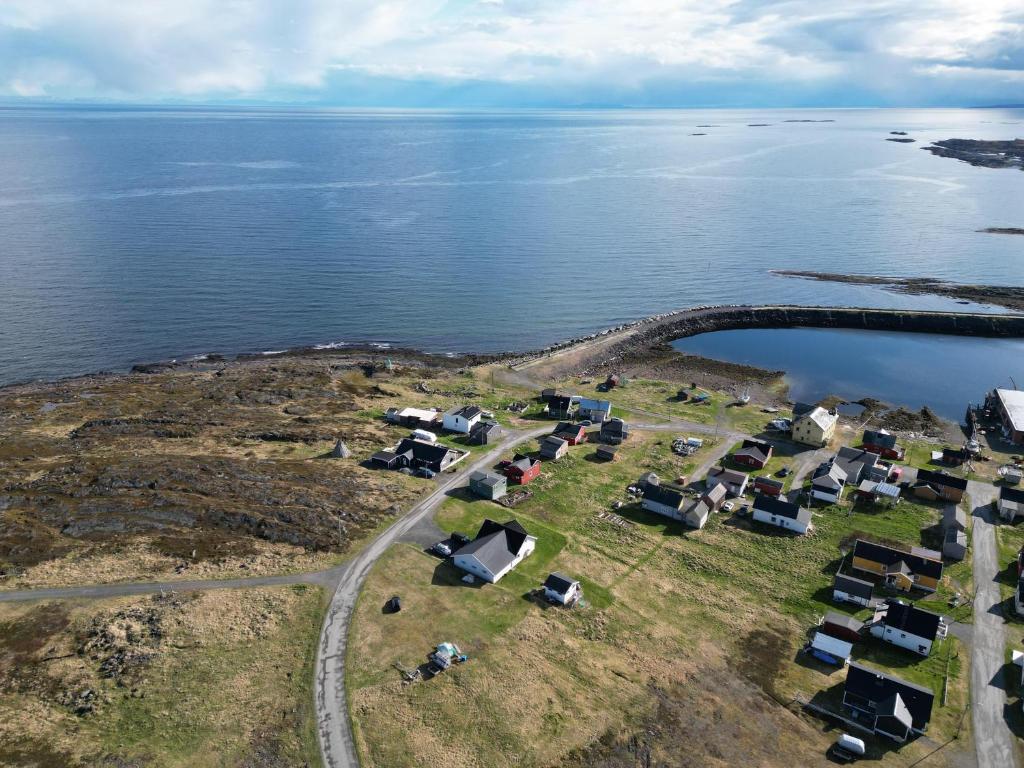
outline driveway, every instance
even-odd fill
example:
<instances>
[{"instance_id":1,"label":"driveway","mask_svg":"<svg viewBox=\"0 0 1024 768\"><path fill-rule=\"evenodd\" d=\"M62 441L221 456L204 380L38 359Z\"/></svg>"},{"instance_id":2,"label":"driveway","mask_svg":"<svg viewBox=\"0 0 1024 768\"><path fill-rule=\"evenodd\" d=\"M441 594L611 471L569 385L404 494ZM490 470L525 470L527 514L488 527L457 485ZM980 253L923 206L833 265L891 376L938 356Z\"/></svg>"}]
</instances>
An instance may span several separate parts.
<instances>
[{"instance_id":1,"label":"driveway","mask_svg":"<svg viewBox=\"0 0 1024 768\"><path fill-rule=\"evenodd\" d=\"M1012 768L1017 765L1014 737L1004 717L1004 709L1007 703L1003 676L1005 639L999 587L996 579L1000 566L994 528L991 521L994 514L992 504L998 492L991 484L971 481L967 489L973 506L973 576L976 587L973 638L971 654L971 694L973 723L978 765L984 767Z\"/></svg>"}]
</instances>

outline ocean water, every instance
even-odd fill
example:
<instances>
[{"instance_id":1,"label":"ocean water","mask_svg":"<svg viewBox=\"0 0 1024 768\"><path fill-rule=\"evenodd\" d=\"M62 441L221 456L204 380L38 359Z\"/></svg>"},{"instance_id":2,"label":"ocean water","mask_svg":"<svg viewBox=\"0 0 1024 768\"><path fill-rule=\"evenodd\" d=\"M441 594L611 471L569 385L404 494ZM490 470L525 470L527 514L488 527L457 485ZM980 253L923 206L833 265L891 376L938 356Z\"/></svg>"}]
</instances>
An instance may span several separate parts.
<instances>
[{"instance_id":1,"label":"ocean water","mask_svg":"<svg viewBox=\"0 0 1024 768\"><path fill-rule=\"evenodd\" d=\"M983 403L985 393L996 387L1013 388L1024 385L1024 339L982 339L954 336L851 330L798 328L790 329L750 329L713 332L675 341L672 346L681 351L785 372L791 398L811 403L833 394L853 401L868 397L917 410L926 404L935 412L958 423L962 422L969 403Z\"/></svg>"},{"instance_id":2,"label":"ocean water","mask_svg":"<svg viewBox=\"0 0 1024 768\"><path fill-rule=\"evenodd\" d=\"M954 137L1007 138L1024 135L1023 110L571 111L458 112L237 109L0 109L0 383L125 368L134 362L355 341L399 343L438 352L524 350L648 315L700 303L770 302L950 308L948 300L897 295L872 287L823 284L771 275L776 267L940 278L1024 285L1024 238L977 233L984 226L1024 226L1024 173L976 168L920 150L928 141ZM885 142L890 130L907 130L918 144Z\"/></svg>"}]
</instances>

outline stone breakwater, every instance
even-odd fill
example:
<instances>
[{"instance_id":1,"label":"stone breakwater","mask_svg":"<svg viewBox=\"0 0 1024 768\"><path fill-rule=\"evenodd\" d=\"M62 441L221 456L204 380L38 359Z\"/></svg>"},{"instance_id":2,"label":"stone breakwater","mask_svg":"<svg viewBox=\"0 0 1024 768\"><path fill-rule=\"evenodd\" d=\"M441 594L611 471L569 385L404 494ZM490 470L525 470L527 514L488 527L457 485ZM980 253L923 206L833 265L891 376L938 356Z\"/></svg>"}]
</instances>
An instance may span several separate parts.
<instances>
[{"instance_id":1,"label":"stone breakwater","mask_svg":"<svg viewBox=\"0 0 1024 768\"><path fill-rule=\"evenodd\" d=\"M1002 338L1024 338L1024 315L944 312L886 309L796 306L783 305L749 306L731 305L694 308L658 315L548 347L538 352L507 359L511 366L521 369L576 349L584 353L591 347L593 357L608 360L642 348L647 348L682 338L715 331L757 328L785 328L802 327L889 331Z\"/></svg>"}]
</instances>

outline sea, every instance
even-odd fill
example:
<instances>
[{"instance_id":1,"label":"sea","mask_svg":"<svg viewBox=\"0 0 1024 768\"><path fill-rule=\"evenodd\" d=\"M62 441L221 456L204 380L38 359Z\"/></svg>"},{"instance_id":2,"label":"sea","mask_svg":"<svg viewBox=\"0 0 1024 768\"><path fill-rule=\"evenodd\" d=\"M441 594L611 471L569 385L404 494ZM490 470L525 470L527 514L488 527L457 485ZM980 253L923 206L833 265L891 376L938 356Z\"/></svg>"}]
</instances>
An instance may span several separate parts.
<instances>
[{"instance_id":1,"label":"sea","mask_svg":"<svg viewBox=\"0 0 1024 768\"><path fill-rule=\"evenodd\" d=\"M0 384L127 368L138 362L368 342L442 352L528 350L654 314L700 304L763 302L962 309L949 299L901 295L877 287L823 283L777 276L776 268L933 278L1024 286L1024 237L980 233L981 228L1024 226L1024 172L971 167L921 150L932 141L950 138L1006 139L1024 135L1024 109L974 109L450 111L55 106L0 109ZM901 130L915 143L891 142Z\"/></svg>"}]
</instances>

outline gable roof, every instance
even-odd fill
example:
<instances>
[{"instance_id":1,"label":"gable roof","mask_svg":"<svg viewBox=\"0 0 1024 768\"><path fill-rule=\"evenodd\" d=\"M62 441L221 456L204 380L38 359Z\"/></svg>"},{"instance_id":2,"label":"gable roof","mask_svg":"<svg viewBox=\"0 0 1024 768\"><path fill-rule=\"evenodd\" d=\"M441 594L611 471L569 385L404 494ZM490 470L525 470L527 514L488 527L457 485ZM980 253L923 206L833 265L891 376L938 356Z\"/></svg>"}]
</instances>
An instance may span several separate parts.
<instances>
[{"instance_id":1,"label":"gable roof","mask_svg":"<svg viewBox=\"0 0 1024 768\"><path fill-rule=\"evenodd\" d=\"M712 503L716 503L725 499L728 492L724 484L718 483L703 493L703 497L709 499Z\"/></svg>"},{"instance_id":2,"label":"gable roof","mask_svg":"<svg viewBox=\"0 0 1024 768\"><path fill-rule=\"evenodd\" d=\"M851 595L865 599L870 599L873 594L873 584L867 581L843 574L836 574L833 588Z\"/></svg>"},{"instance_id":3,"label":"gable roof","mask_svg":"<svg viewBox=\"0 0 1024 768\"><path fill-rule=\"evenodd\" d=\"M819 406L815 406L808 411L797 415L795 408L794 411L794 421L809 420L816 424L820 429L825 430L834 425L838 419L837 415L830 412Z\"/></svg>"},{"instance_id":4,"label":"gable roof","mask_svg":"<svg viewBox=\"0 0 1024 768\"><path fill-rule=\"evenodd\" d=\"M475 483L491 487L506 484L507 480L504 476L489 472L481 471L473 471L469 479L471 483Z\"/></svg>"},{"instance_id":5,"label":"gable roof","mask_svg":"<svg viewBox=\"0 0 1024 768\"><path fill-rule=\"evenodd\" d=\"M548 435L541 440L542 445L542 449L547 448L554 450L560 449L563 446L568 445L567 441L554 435Z\"/></svg>"},{"instance_id":6,"label":"gable roof","mask_svg":"<svg viewBox=\"0 0 1024 768\"><path fill-rule=\"evenodd\" d=\"M831 624L858 634L862 629L865 623L849 615L833 611L829 611L824 615L823 624Z\"/></svg>"},{"instance_id":7,"label":"gable roof","mask_svg":"<svg viewBox=\"0 0 1024 768\"><path fill-rule=\"evenodd\" d=\"M734 457L747 456L761 462L767 462L768 456L766 452L759 446L755 445L751 445L740 449L734 453Z\"/></svg>"},{"instance_id":8,"label":"gable roof","mask_svg":"<svg viewBox=\"0 0 1024 768\"><path fill-rule=\"evenodd\" d=\"M967 480L963 478L957 477L946 473L927 470L919 468L915 487L923 485L929 485L952 488L958 490L965 491L967 487Z\"/></svg>"},{"instance_id":9,"label":"gable roof","mask_svg":"<svg viewBox=\"0 0 1024 768\"><path fill-rule=\"evenodd\" d=\"M809 413L819 406L800 402L795 402L792 409L794 418L800 417Z\"/></svg>"},{"instance_id":10,"label":"gable roof","mask_svg":"<svg viewBox=\"0 0 1024 768\"><path fill-rule=\"evenodd\" d=\"M862 443L866 445L874 445L882 448L893 449L897 446L896 436L882 430L877 431L873 430L865 430L862 439Z\"/></svg>"},{"instance_id":11,"label":"gable roof","mask_svg":"<svg viewBox=\"0 0 1024 768\"><path fill-rule=\"evenodd\" d=\"M534 466L540 463L538 459L532 458L528 456L521 456L517 454L513 461L508 466L509 469L514 468L525 472L529 470Z\"/></svg>"},{"instance_id":12,"label":"gable roof","mask_svg":"<svg viewBox=\"0 0 1024 768\"><path fill-rule=\"evenodd\" d=\"M913 605L895 600L890 600L883 621L885 625L927 640L935 640L941 620L939 615L920 609Z\"/></svg>"},{"instance_id":13,"label":"gable roof","mask_svg":"<svg viewBox=\"0 0 1024 768\"><path fill-rule=\"evenodd\" d=\"M544 583L544 587L552 590L559 594L565 595L571 587L578 582L559 572L551 572Z\"/></svg>"},{"instance_id":14,"label":"gable roof","mask_svg":"<svg viewBox=\"0 0 1024 768\"><path fill-rule=\"evenodd\" d=\"M453 452L450 448L438 443L430 443L410 438L404 438L395 450L396 455L411 454L414 459L430 462L438 462L443 461L446 456Z\"/></svg>"},{"instance_id":15,"label":"gable roof","mask_svg":"<svg viewBox=\"0 0 1024 768\"><path fill-rule=\"evenodd\" d=\"M563 434L567 434L573 436L574 438L578 436L581 430L585 431L585 427L581 425L565 422L560 422L555 428L552 434L556 436Z\"/></svg>"},{"instance_id":16,"label":"gable roof","mask_svg":"<svg viewBox=\"0 0 1024 768\"><path fill-rule=\"evenodd\" d=\"M812 485L831 488L840 488L844 485L848 475L846 471L839 465L826 463L819 466L815 471L812 478Z\"/></svg>"},{"instance_id":17,"label":"gable roof","mask_svg":"<svg viewBox=\"0 0 1024 768\"><path fill-rule=\"evenodd\" d=\"M514 519L503 524L485 518L475 539L458 550L458 555L472 555L492 573L498 573L510 564L519 554L528 537L527 531Z\"/></svg>"},{"instance_id":18,"label":"gable roof","mask_svg":"<svg viewBox=\"0 0 1024 768\"><path fill-rule=\"evenodd\" d=\"M1024 503L1024 489L1018 489L1005 486L1000 487L1000 500L1009 502Z\"/></svg>"},{"instance_id":19,"label":"gable roof","mask_svg":"<svg viewBox=\"0 0 1024 768\"><path fill-rule=\"evenodd\" d=\"M796 504L772 496L756 494L752 508L769 514L794 520L806 524L812 520L810 511Z\"/></svg>"},{"instance_id":20,"label":"gable roof","mask_svg":"<svg viewBox=\"0 0 1024 768\"><path fill-rule=\"evenodd\" d=\"M875 703L876 707L886 703L894 694L898 694L913 720L913 727L918 730L923 730L930 720L934 696L931 690L905 681L852 661L848 665L845 687L846 692Z\"/></svg>"},{"instance_id":21,"label":"gable roof","mask_svg":"<svg viewBox=\"0 0 1024 768\"><path fill-rule=\"evenodd\" d=\"M475 418L483 413L482 409L474 405L464 405L448 411L446 415L456 416L460 416L468 420Z\"/></svg>"},{"instance_id":22,"label":"gable roof","mask_svg":"<svg viewBox=\"0 0 1024 768\"><path fill-rule=\"evenodd\" d=\"M592 411L601 411L610 412L612 407L610 401L586 398L580 398L579 405L581 409Z\"/></svg>"},{"instance_id":23,"label":"gable roof","mask_svg":"<svg viewBox=\"0 0 1024 768\"><path fill-rule=\"evenodd\" d=\"M887 567L903 564L913 573L937 579L941 578L943 566L942 561L910 552L906 552L884 545L864 540L859 538L855 544L853 554L857 557L881 564Z\"/></svg>"},{"instance_id":24,"label":"gable roof","mask_svg":"<svg viewBox=\"0 0 1024 768\"><path fill-rule=\"evenodd\" d=\"M552 409L562 411L566 411L570 409L574 403L572 396L556 395L549 399L549 410Z\"/></svg>"},{"instance_id":25,"label":"gable roof","mask_svg":"<svg viewBox=\"0 0 1024 768\"><path fill-rule=\"evenodd\" d=\"M682 507L685 501L684 495L678 491L669 487L657 485L648 485L645 489L643 498L654 502L678 509Z\"/></svg>"},{"instance_id":26,"label":"gable roof","mask_svg":"<svg viewBox=\"0 0 1024 768\"><path fill-rule=\"evenodd\" d=\"M966 530L967 522L966 512L958 505L948 505L943 508L942 515L942 524L944 528L949 528L953 527Z\"/></svg>"},{"instance_id":27,"label":"gable roof","mask_svg":"<svg viewBox=\"0 0 1024 768\"><path fill-rule=\"evenodd\" d=\"M708 473L707 477L712 478L720 482L735 484L741 484L748 479L748 475L740 471L726 468L719 466L714 466Z\"/></svg>"}]
</instances>

